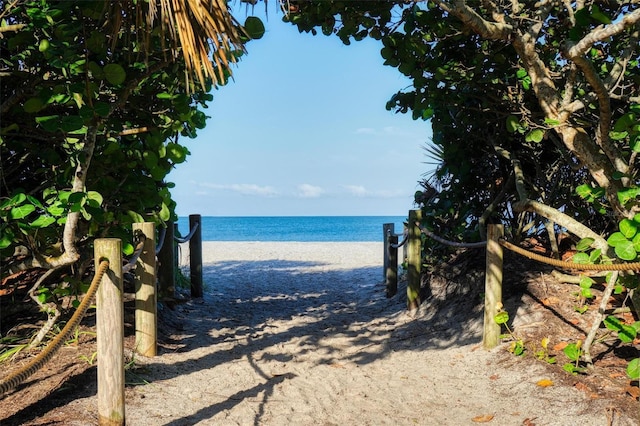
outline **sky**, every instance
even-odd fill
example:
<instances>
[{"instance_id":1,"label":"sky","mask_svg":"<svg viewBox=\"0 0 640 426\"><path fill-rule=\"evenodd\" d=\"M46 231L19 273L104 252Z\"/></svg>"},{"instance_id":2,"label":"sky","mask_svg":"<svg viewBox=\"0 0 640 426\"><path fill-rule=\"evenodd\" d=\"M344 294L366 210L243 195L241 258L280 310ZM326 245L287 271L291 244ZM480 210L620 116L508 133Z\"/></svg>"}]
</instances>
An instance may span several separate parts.
<instances>
[{"instance_id":1,"label":"sky","mask_svg":"<svg viewBox=\"0 0 640 426\"><path fill-rule=\"evenodd\" d=\"M180 142L192 152L186 162L178 165L167 178L176 185L171 192L177 204L177 215L200 214L204 216L406 216L408 210L415 208L412 195L421 187L417 184L430 169L424 148L431 138L431 123L412 120L410 114L397 114L384 108L391 95L411 84L398 70L384 65L380 55L381 41L365 40L345 46L338 37L299 33L296 27L281 21L283 15L270 7L268 20L264 18L264 10L257 6L254 14L261 17L266 27L264 38L247 43L247 53L233 69L233 81L213 91L214 99L204 113L211 117L195 139L182 138ZM243 23L246 16L244 11L233 14Z\"/></svg>"}]
</instances>

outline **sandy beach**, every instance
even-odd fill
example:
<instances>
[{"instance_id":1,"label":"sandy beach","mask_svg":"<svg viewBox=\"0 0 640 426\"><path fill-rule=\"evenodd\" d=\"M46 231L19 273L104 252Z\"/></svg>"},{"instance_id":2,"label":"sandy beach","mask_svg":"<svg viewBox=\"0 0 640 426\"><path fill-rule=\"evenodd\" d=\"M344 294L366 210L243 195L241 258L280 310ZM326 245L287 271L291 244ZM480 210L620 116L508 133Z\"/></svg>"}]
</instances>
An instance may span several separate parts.
<instances>
[{"instance_id":1,"label":"sandy beach","mask_svg":"<svg viewBox=\"0 0 640 426\"><path fill-rule=\"evenodd\" d=\"M127 425L271 425L470 425L484 422L497 426L528 425L633 425L638 420L618 415L606 399L593 399L549 371L542 362L510 356L503 347L487 352L481 346L482 311L477 294L455 289L445 282L431 282L431 297L414 316L407 313L401 287L399 296L386 299L382 271L382 243L315 243L205 242L203 248L205 298L189 301L164 315L171 318L171 334L163 336L158 357L150 358L136 357L137 369L127 374L126 415ZM79 419L67 424L96 424L96 395L71 401L65 412L78 414ZM464 287L482 290L483 276L471 275ZM541 388L537 383L544 378L557 384ZM182 250L183 264L189 264L186 245Z\"/></svg>"}]
</instances>

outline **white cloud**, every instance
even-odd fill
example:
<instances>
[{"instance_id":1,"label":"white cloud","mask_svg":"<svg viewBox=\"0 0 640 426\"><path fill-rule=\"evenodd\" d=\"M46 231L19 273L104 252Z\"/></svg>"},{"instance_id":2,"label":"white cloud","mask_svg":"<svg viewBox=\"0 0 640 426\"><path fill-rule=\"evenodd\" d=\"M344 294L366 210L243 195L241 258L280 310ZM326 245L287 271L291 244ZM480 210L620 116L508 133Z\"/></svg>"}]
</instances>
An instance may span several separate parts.
<instances>
[{"instance_id":1,"label":"white cloud","mask_svg":"<svg viewBox=\"0 0 640 426\"><path fill-rule=\"evenodd\" d=\"M352 195L360 197L364 197L368 195L370 195L364 186L354 185L343 185L344 188Z\"/></svg>"},{"instance_id":2,"label":"white cloud","mask_svg":"<svg viewBox=\"0 0 640 426\"><path fill-rule=\"evenodd\" d=\"M356 135L357 134L370 134L372 135L377 133L375 129L371 128L359 128L355 130Z\"/></svg>"},{"instance_id":3,"label":"white cloud","mask_svg":"<svg viewBox=\"0 0 640 426\"><path fill-rule=\"evenodd\" d=\"M317 198L321 196L321 195L325 193L324 189L320 187L308 184L301 184L297 186L298 192L298 196L302 198Z\"/></svg>"},{"instance_id":4,"label":"white cloud","mask_svg":"<svg viewBox=\"0 0 640 426\"><path fill-rule=\"evenodd\" d=\"M399 190L378 190L372 191L367 189L361 185L344 185L342 186L350 195L358 197L375 198L395 198L408 196L407 191Z\"/></svg>"},{"instance_id":5,"label":"white cloud","mask_svg":"<svg viewBox=\"0 0 640 426\"><path fill-rule=\"evenodd\" d=\"M201 186L208 188L230 191L239 193L243 195L251 195L267 197L272 197L278 195L278 191L274 188L270 186L262 186L255 184L220 184L202 183Z\"/></svg>"}]
</instances>

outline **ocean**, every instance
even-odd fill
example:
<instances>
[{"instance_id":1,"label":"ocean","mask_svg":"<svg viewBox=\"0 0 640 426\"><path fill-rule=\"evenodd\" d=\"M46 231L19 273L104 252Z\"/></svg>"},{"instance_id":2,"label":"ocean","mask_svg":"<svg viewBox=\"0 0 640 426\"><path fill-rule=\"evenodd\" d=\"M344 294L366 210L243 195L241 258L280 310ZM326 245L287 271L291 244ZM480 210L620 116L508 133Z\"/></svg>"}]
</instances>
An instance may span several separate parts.
<instances>
[{"instance_id":1,"label":"ocean","mask_svg":"<svg viewBox=\"0 0 640 426\"><path fill-rule=\"evenodd\" d=\"M402 234L405 217L399 216L336 216L254 217L232 217L202 216L202 241L253 241L274 242L278 241L307 242L383 242L383 223L394 223L396 234ZM189 232L189 217L180 217L178 223L179 235L186 236Z\"/></svg>"}]
</instances>

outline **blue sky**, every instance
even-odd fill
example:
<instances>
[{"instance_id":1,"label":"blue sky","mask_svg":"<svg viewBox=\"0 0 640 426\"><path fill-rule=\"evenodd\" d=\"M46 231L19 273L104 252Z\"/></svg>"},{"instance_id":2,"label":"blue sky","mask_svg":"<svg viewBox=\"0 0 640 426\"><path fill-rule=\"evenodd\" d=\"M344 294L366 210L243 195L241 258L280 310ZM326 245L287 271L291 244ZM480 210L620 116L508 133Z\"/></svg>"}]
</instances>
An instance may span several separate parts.
<instances>
[{"instance_id":1,"label":"blue sky","mask_svg":"<svg viewBox=\"0 0 640 426\"><path fill-rule=\"evenodd\" d=\"M176 186L172 191L179 217L197 213L206 216L404 215L413 207L413 195L423 174L430 170L423 148L431 137L430 123L412 120L409 116L385 110L385 103L394 93L410 84L396 69L384 66L380 53L380 42L366 40L346 46L335 36L300 34L295 27L281 22L282 15L270 7L265 36L248 44L247 53L233 70L234 80L213 92L214 98L205 112L211 117L195 139L180 139L191 153L186 163L180 164L168 177ZM242 22L246 16L244 12L234 14Z\"/></svg>"}]
</instances>

